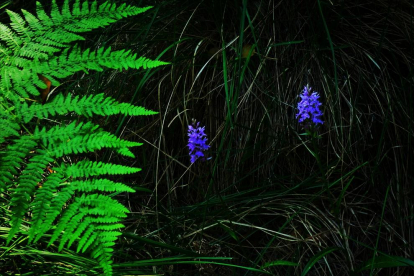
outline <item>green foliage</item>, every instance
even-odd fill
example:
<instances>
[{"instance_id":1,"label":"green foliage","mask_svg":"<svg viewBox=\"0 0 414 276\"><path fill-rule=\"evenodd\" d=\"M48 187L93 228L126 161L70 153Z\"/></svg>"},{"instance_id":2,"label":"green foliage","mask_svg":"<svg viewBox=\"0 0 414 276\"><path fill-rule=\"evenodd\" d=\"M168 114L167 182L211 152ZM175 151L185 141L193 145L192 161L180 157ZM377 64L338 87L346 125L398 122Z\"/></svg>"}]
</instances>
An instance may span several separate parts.
<instances>
[{"instance_id":1,"label":"green foliage","mask_svg":"<svg viewBox=\"0 0 414 276\"><path fill-rule=\"evenodd\" d=\"M41 4L37 2L36 16L22 9L23 16L8 10L11 21L10 27L0 23L0 136L0 191L9 195L9 203L12 214L10 221L11 228L7 237L7 244L20 232L23 221L30 220L29 243L36 242L51 230L49 245L58 240L60 250L77 242L77 252L84 252L88 250L99 263L107 275L112 274L112 247L120 234L121 222L128 212L125 207L104 193L109 192L135 192L127 186L102 177L106 175L118 175L134 173L141 169L108 163L83 161L62 162L62 157L92 152L104 148L109 148L122 155L135 158L129 148L142 144L121 139L90 122L83 123L80 117L91 118L95 115L106 116L120 114L135 116L157 114L153 111L126 103L120 103L101 94L82 97L74 96L69 92L56 95L51 101L41 104L33 100L46 85L39 77L39 73L49 79L54 86L59 86L59 80L78 72L91 70L140 68L147 69L168 63L140 57L126 50L114 51L109 48L93 51L89 49L83 50L78 45L70 46L72 42L85 39L77 33L87 32L126 17L144 12L152 7L139 8L123 4L118 7L107 2L101 4L75 1L72 7L65 1L61 10L53 0L50 16L45 12ZM57 125L39 127L39 121L58 116ZM73 114L78 115L76 120L71 120ZM69 123L64 122L58 118L65 118ZM78 157L69 160L82 159Z\"/></svg>"}]
</instances>

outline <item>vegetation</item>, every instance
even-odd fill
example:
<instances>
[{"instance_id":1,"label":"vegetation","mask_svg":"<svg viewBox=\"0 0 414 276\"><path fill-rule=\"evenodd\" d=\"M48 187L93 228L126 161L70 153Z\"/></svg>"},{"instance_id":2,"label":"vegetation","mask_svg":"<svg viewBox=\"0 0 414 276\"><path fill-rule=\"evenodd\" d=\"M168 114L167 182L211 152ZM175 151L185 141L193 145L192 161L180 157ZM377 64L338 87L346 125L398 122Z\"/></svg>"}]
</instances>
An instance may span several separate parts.
<instances>
[{"instance_id":1,"label":"vegetation","mask_svg":"<svg viewBox=\"0 0 414 276\"><path fill-rule=\"evenodd\" d=\"M172 65L140 70L119 71L109 68L99 71L89 67L67 75L56 89L43 106L56 102L65 94L93 100L102 93L117 102L146 107L159 113L151 116L132 116L119 109L118 116L84 118L83 126L97 125L115 140L122 139L136 159L127 158L114 147L97 149L92 152L63 152L60 164L73 164L85 159L143 169L139 173L109 176L108 181L127 183L136 193L110 191L109 197L125 206L129 211L112 252L112 270L114 275L407 275L413 274L414 259L412 230L414 210L413 200L414 118L413 75L413 3L404 0L394 4L387 1L278 1L248 0L202 1L178 0L145 1L121 1L127 5L153 8L139 15L124 18L108 26L85 33L85 40L77 44L82 49L125 49L151 59L167 61ZM26 213L15 239L6 245L12 219L16 219L10 204L14 191L6 189L1 193L0 248L1 275L23 274L46 275L66 274L91 275L102 273L99 263L91 255L74 251L81 238L73 240L74 247L60 248L56 242L46 247L55 230L47 232L35 243L27 243L35 212ZM310 131L297 121L298 105L305 85L318 92L323 123ZM17 134L63 125L68 127L81 117L72 110L49 118L36 112ZM188 130L193 118L203 126L208 146L201 142L205 157L191 162L189 151ZM40 161L58 173L46 173L45 180L59 173L56 164L45 159ZM29 159L23 157L14 168L19 172L30 166ZM25 101L12 112L20 112L36 98L30 93ZM8 1L6 8L16 11L21 9L21 1ZM35 14L36 1L25 1L24 9ZM0 149L3 157L8 145L15 145L15 140L5 139ZM52 4L42 3L49 15ZM7 15L3 14L1 22L7 25ZM143 147L128 147L143 142ZM68 201L65 211L75 201ZM65 1L57 1L60 8Z\"/></svg>"},{"instance_id":2,"label":"vegetation","mask_svg":"<svg viewBox=\"0 0 414 276\"><path fill-rule=\"evenodd\" d=\"M1 23L0 39L5 43L0 47L2 107L0 113L2 151L0 157L0 191L5 193L7 211L3 213L11 227L3 229L7 232L7 246L19 231L28 237L28 244L39 241L57 221L48 245L59 239L58 251L78 240L77 252L89 250L107 275L112 275L112 247L121 233L118 229L125 226L120 223L129 211L117 201L101 192L136 192L132 188L105 178L98 179L94 176L131 174L141 169L99 161L82 160L75 162L61 160L65 156L99 150L103 148L111 148L120 155L135 158L129 148L141 144L120 139L90 122L83 123L79 117L92 118L93 114L102 115L124 114L132 116L157 114L152 111L126 103L118 103L114 100L101 94L79 97L61 93L48 102L51 84L60 86L58 80L79 71L95 70L102 71L103 66L115 69L130 68L152 68L166 63L130 55L130 51L115 51L102 47L95 51L82 50L76 45L72 47L68 43L84 39L76 33L89 31L124 17L141 13L149 9L105 3L98 5L96 1L92 3L75 1L71 9L67 0L61 10L53 0L50 18L38 2L36 8L37 16L22 9L25 18L7 9L11 22L11 28ZM23 220L30 220L29 230L22 228ZM58 117L57 121L51 124L45 121L51 116ZM43 103L33 102L32 97L40 95ZM39 122L33 122L36 116ZM50 171L46 177L44 171Z\"/></svg>"}]
</instances>

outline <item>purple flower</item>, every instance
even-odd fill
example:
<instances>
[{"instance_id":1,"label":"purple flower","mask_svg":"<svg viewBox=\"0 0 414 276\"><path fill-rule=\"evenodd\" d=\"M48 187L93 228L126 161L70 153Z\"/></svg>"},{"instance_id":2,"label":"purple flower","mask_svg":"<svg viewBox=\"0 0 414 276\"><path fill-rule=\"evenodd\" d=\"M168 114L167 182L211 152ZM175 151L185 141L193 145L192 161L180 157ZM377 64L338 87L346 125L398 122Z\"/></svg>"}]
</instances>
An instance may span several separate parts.
<instances>
[{"instance_id":1,"label":"purple flower","mask_svg":"<svg viewBox=\"0 0 414 276\"><path fill-rule=\"evenodd\" d=\"M204 151L211 147L205 143L207 142L206 134L204 133L205 127L199 127L199 123L195 123L193 120L193 124L188 125L188 134L189 138L188 143L189 152L191 159L191 163L194 163L197 159L201 157L205 160L204 155L203 151Z\"/></svg>"},{"instance_id":2,"label":"purple flower","mask_svg":"<svg viewBox=\"0 0 414 276\"><path fill-rule=\"evenodd\" d=\"M299 118L299 123L303 123L307 128L312 121L315 125L319 124L323 124L323 121L319 117L323 115L319 107L322 105L318 99L320 97L317 92L310 93L311 88L305 86L302 94L301 95L302 100L298 103L298 107L299 111L295 118Z\"/></svg>"}]
</instances>

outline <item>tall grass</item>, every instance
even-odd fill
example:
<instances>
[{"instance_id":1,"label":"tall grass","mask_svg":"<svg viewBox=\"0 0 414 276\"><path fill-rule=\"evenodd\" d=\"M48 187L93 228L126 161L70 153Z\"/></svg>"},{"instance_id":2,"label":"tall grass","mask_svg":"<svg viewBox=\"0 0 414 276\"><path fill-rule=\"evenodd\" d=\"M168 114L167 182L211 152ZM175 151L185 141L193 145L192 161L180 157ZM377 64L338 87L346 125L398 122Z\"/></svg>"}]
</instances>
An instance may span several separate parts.
<instances>
[{"instance_id":1,"label":"tall grass","mask_svg":"<svg viewBox=\"0 0 414 276\"><path fill-rule=\"evenodd\" d=\"M145 146L136 149L137 164L144 169L140 174L126 177L123 181L145 187L152 192L116 196L126 203L132 213L127 219L125 235L119 240L114 269L117 274L180 275L370 275L408 275L413 272L413 155L414 114L413 83L413 3L405 0L394 3L387 1L310 1L236 0L214 1L167 0L163 1L123 1L135 5L155 5L154 9L138 19L126 20L91 34L85 44L89 47L107 46L129 48L141 55L173 62L172 66L140 72L103 72L75 76L65 85L75 93L87 94L102 91L122 101L131 102L159 111L158 117L148 118L119 117L117 121L107 121L106 127L126 139L144 142ZM300 92L307 83L321 95L325 124L319 128L320 138L314 146L295 119ZM190 164L187 145L187 126L193 118L205 125L211 148L207 154L212 160ZM122 158L103 151L96 159ZM321 163L312 155L316 149Z\"/></svg>"}]
</instances>

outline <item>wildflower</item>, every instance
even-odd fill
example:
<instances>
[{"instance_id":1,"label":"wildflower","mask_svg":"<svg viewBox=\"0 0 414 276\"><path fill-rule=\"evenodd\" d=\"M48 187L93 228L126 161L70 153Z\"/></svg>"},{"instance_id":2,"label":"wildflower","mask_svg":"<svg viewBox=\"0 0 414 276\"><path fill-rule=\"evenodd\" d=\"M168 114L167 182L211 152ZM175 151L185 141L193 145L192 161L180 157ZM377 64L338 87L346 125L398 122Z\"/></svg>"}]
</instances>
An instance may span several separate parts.
<instances>
[{"instance_id":1,"label":"wildflower","mask_svg":"<svg viewBox=\"0 0 414 276\"><path fill-rule=\"evenodd\" d=\"M201 157L205 160L203 151L207 150L210 146L206 144L207 140L205 132L204 134L205 127L199 127L199 123L197 123L193 119L193 123L188 126L188 134L189 138L188 143L189 152L191 159L191 163L194 163L197 159Z\"/></svg>"},{"instance_id":2,"label":"wildflower","mask_svg":"<svg viewBox=\"0 0 414 276\"><path fill-rule=\"evenodd\" d=\"M298 103L298 107L299 111L295 118L299 118L299 123L304 123L306 129L312 121L315 125L319 124L323 124L323 121L319 117L323 115L319 107L322 105L318 99L321 96L316 92L311 93L310 90L312 89L307 86L305 86L302 94L301 95L302 100Z\"/></svg>"}]
</instances>

